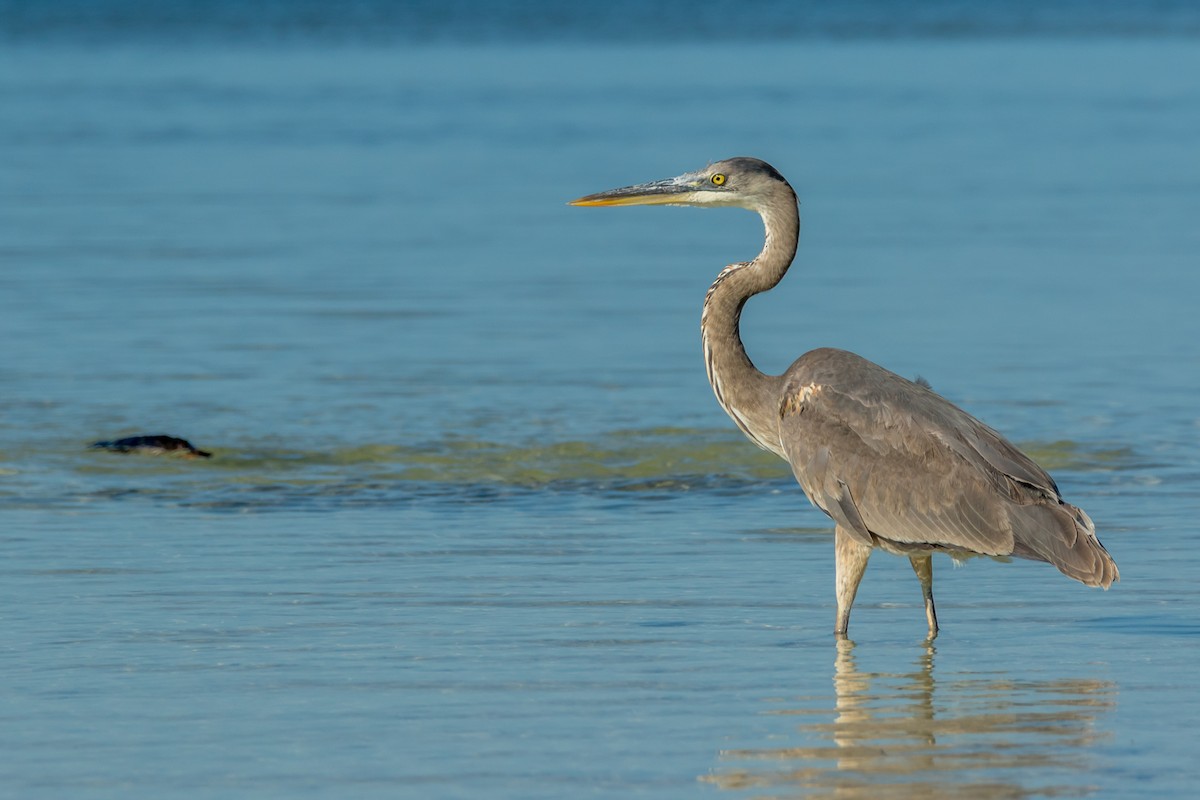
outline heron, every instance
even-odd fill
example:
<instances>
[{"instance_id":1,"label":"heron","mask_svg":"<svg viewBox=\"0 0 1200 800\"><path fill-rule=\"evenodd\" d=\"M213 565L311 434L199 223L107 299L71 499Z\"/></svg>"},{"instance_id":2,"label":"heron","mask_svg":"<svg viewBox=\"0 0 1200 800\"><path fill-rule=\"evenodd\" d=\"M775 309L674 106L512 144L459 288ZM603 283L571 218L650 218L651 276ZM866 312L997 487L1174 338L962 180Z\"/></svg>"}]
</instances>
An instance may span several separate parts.
<instances>
[{"instance_id":1,"label":"heron","mask_svg":"<svg viewBox=\"0 0 1200 800\"><path fill-rule=\"evenodd\" d=\"M945 552L958 563L972 556L1015 557L1050 563L1067 576L1090 586L1107 588L1119 578L1118 567L1098 539L1093 522L1083 510L1065 501L1051 476L1003 436L933 391L925 382L909 380L849 351L824 347L805 353L780 375L762 373L748 357L738 329L746 301L779 285L796 256L800 225L798 199L791 185L774 167L756 158L736 157L671 178L591 194L570 202L577 206L663 205L743 208L759 214L765 228L765 244L756 258L724 267L706 293L701 318L701 337L708 380L722 409L754 444L786 460L809 501L833 520L835 545L836 636L847 637L851 609L871 553L877 548L909 559L921 587L930 640L939 630L933 594L932 554Z\"/></svg>"}]
</instances>

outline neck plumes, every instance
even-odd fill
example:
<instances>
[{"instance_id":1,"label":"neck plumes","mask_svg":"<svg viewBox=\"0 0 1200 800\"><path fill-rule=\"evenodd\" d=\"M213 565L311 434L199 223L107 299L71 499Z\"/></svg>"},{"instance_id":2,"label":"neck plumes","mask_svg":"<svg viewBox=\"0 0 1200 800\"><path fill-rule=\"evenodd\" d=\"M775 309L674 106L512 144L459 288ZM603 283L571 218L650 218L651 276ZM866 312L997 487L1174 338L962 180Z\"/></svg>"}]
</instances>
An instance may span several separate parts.
<instances>
[{"instance_id":1,"label":"neck plumes","mask_svg":"<svg viewBox=\"0 0 1200 800\"><path fill-rule=\"evenodd\" d=\"M790 203L753 208L762 216L767 237L762 251L752 262L730 265L721 272L706 295L701 321L701 331L708 379L720 404L743 432L761 448L783 455L778 433L778 408L781 377L767 375L757 369L747 355L740 336L739 326L742 309L749 298L776 286L787 272L796 252L799 230L798 212L793 194Z\"/></svg>"}]
</instances>

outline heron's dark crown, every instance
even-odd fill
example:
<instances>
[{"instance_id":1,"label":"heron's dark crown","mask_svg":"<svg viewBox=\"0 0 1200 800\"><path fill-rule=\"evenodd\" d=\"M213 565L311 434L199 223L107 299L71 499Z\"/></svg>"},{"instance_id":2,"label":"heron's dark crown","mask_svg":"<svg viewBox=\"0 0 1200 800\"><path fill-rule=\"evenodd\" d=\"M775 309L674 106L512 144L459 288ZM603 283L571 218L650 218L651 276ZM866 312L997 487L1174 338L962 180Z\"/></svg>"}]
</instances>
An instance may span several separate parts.
<instances>
[{"instance_id":1,"label":"heron's dark crown","mask_svg":"<svg viewBox=\"0 0 1200 800\"><path fill-rule=\"evenodd\" d=\"M787 183L786 179L769 163L753 157L734 157L717 163L727 167L730 172L739 172L747 174L758 174L782 183Z\"/></svg>"}]
</instances>

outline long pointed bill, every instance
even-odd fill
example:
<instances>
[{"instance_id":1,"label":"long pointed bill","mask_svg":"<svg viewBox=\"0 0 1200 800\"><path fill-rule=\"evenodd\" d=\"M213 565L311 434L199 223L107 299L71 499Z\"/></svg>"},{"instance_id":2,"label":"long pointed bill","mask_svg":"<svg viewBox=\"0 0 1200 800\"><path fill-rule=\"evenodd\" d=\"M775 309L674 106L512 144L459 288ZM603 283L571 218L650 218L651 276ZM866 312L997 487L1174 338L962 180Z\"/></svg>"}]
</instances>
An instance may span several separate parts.
<instances>
[{"instance_id":1,"label":"long pointed bill","mask_svg":"<svg viewBox=\"0 0 1200 800\"><path fill-rule=\"evenodd\" d=\"M662 204L687 204L690 196L700 188L701 182L695 175L688 174L673 178L620 188L589 195L572 201L568 204L576 206L608 206Z\"/></svg>"}]
</instances>

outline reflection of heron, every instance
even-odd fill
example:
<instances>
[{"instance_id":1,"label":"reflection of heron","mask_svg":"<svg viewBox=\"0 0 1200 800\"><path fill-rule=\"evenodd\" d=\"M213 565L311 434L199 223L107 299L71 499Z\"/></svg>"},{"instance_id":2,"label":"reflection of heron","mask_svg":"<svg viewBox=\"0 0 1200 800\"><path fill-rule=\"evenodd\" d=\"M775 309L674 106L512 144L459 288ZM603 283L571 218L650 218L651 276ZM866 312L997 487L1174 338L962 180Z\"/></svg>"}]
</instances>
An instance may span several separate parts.
<instances>
[{"instance_id":1,"label":"reflection of heron","mask_svg":"<svg viewBox=\"0 0 1200 800\"><path fill-rule=\"evenodd\" d=\"M835 521L837 634L846 634L851 606L873 547L908 557L922 587L930 635L938 633L932 590L932 552L943 551L958 559L972 555L1013 556L1049 562L1065 574L1090 586L1108 587L1119 576L1116 565L1095 536L1093 523L1082 510L1063 501L1052 478L1000 435L921 384L911 382L847 351L824 348L805 353L780 376L762 374L749 359L739 336L739 319L746 300L779 284L795 256L799 230L797 199L790 185L773 167L754 158L734 158L675 178L598 193L572 201L581 206L656 204L741 207L759 213L767 232L764 248L754 260L725 267L707 293L701 323L706 369L718 401L742 431L759 446L786 459L810 500Z\"/></svg>"},{"instance_id":2,"label":"reflection of heron","mask_svg":"<svg viewBox=\"0 0 1200 800\"><path fill-rule=\"evenodd\" d=\"M1115 706L1116 687L1112 682L1086 678L1024 680L972 672L934 676L935 647L926 641L912 668L902 673L863 672L856 666L853 641L839 639L833 679L834 707L783 709L773 712L803 720L797 727L798 740L790 746L723 751L721 758L731 766L701 779L724 789L772 791L770 796L783 796L784 787L802 787L806 797L921 799L963 797L991 800L1035 796L1077 796L1094 791L1093 746L1106 736L1096 722Z\"/></svg>"}]
</instances>

